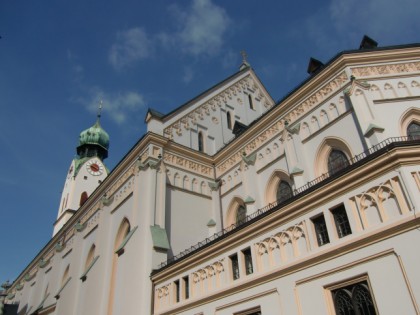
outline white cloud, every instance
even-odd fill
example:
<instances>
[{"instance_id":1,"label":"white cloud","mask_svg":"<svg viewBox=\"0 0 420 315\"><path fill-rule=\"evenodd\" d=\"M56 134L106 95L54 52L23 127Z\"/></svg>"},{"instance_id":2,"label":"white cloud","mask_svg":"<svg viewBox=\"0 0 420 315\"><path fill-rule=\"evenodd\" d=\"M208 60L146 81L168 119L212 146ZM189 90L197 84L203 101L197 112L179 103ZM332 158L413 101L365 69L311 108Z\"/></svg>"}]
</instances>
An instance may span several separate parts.
<instances>
[{"instance_id":1,"label":"white cloud","mask_svg":"<svg viewBox=\"0 0 420 315\"><path fill-rule=\"evenodd\" d=\"M192 68L188 66L184 68L183 82L187 84L191 82L194 77L194 72Z\"/></svg>"},{"instance_id":2,"label":"white cloud","mask_svg":"<svg viewBox=\"0 0 420 315\"><path fill-rule=\"evenodd\" d=\"M115 122L118 124L122 124L127 122L132 117L137 117L142 114L146 104L144 97L139 93L131 91L115 94L107 94L97 87L91 90L89 99L78 99L91 113L97 113L98 107L98 103L101 99L103 102L103 113L110 117Z\"/></svg>"},{"instance_id":3,"label":"white cloud","mask_svg":"<svg viewBox=\"0 0 420 315\"><path fill-rule=\"evenodd\" d=\"M191 7L184 10L177 6L171 6L170 11L178 21L179 29L172 37L167 34L160 34L160 39L168 45L168 38L174 38L169 43L176 44L178 49L185 53L193 55L204 55L211 56L219 53L223 45L225 35L231 22L229 17L224 9L212 3L211 0L193 0Z\"/></svg>"},{"instance_id":4,"label":"white cloud","mask_svg":"<svg viewBox=\"0 0 420 315\"><path fill-rule=\"evenodd\" d=\"M118 32L116 42L112 46L109 52L109 60L112 65L116 70L120 70L125 67L130 65L142 59L148 58L151 54L153 50L153 42L149 38L147 34L144 29L136 27L122 32Z\"/></svg>"}]
</instances>

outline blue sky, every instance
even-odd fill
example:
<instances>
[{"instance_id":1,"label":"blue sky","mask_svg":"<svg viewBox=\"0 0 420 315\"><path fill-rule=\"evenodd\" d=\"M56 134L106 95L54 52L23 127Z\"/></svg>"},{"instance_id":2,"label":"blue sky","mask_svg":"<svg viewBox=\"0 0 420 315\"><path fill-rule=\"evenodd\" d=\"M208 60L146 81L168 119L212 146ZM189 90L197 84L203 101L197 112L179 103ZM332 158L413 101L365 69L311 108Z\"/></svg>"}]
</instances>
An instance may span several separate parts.
<instances>
[{"instance_id":1,"label":"blue sky","mask_svg":"<svg viewBox=\"0 0 420 315\"><path fill-rule=\"evenodd\" d=\"M111 170L145 131L144 118L146 110L150 107L166 113L237 71L241 61L240 50L246 50L249 62L274 98L278 100L307 77L306 70L309 58L313 57L325 62L341 51L358 48L361 39L365 33L384 46L420 42L420 5L418 0L335 0L303 1L249 0L186 0L180 1L158 0L151 1L133 0L115 1L57 0L53 1L5 0L0 2L0 189L0 229L2 243L0 253L0 282L14 279L50 239L67 170L74 155L79 133L94 123L98 101L102 98L104 103L102 126L110 133L111 141L109 157L105 162Z\"/></svg>"}]
</instances>

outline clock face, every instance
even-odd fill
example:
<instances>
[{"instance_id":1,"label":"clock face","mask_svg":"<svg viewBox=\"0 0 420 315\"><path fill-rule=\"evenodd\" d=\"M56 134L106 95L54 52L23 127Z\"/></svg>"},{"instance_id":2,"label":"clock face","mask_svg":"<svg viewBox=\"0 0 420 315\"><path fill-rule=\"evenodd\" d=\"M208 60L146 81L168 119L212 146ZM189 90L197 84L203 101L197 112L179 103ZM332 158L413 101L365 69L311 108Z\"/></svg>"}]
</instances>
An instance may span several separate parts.
<instances>
[{"instance_id":1,"label":"clock face","mask_svg":"<svg viewBox=\"0 0 420 315\"><path fill-rule=\"evenodd\" d=\"M86 168L88 172L92 175L97 176L101 175L103 173L104 169L103 164L96 160L91 160L86 163Z\"/></svg>"}]
</instances>

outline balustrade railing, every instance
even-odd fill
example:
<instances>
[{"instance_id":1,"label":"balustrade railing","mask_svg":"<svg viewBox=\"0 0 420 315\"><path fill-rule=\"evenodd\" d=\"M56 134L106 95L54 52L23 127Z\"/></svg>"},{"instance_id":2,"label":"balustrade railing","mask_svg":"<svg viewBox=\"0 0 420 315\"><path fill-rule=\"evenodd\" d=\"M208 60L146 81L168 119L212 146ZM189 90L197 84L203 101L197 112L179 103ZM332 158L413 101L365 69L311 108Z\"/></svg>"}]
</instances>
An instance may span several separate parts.
<instances>
[{"instance_id":1,"label":"balustrade railing","mask_svg":"<svg viewBox=\"0 0 420 315\"><path fill-rule=\"evenodd\" d=\"M239 223L230 225L230 226L218 232L178 254L161 263L158 268L162 269L191 254L206 247L215 242L231 234L236 230L252 223L275 211L280 209L287 204L331 181L339 177L353 169L363 164L369 160L389 150L394 146L402 146L416 144L420 144L420 136L406 136L404 137L391 137L371 147L365 151L349 159L348 163L345 167L333 169L293 191L293 196L281 202L275 201L249 215Z\"/></svg>"}]
</instances>

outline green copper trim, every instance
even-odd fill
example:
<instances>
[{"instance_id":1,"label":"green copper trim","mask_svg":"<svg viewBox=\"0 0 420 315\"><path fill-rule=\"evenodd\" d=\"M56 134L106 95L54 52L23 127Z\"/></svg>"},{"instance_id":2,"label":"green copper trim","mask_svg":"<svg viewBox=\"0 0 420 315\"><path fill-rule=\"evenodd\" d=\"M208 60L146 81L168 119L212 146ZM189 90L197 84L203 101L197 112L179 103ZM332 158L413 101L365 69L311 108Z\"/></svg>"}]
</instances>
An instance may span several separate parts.
<instances>
[{"instance_id":1,"label":"green copper trim","mask_svg":"<svg viewBox=\"0 0 420 315\"><path fill-rule=\"evenodd\" d=\"M123 240L119 247L118 248L115 252L118 256L122 255L124 252L124 248L136 230L137 230L138 226L136 226L131 230Z\"/></svg>"},{"instance_id":2,"label":"green copper trim","mask_svg":"<svg viewBox=\"0 0 420 315\"><path fill-rule=\"evenodd\" d=\"M114 199L114 196L113 196L109 198L108 198L105 196L103 196L102 199L102 203L104 206L108 206L111 205Z\"/></svg>"},{"instance_id":3,"label":"green copper trim","mask_svg":"<svg viewBox=\"0 0 420 315\"><path fill-rule=\"evenodd\" d=\"M60 252L64 250L63 249L66 247L64 246L60 243L57 243L55 246L55 248L56 252Z\"/></svg>"},{"instance_id":4,"label":"green copper trim","mask_svg":"<svg viewBox=\"0 0 420 315\"><path fill-rule=\"evenodd\" d=\"M155 249L159 249L168 250L170 247L168 239L166 230L158 225L153 225L155 226L150 226L151 234L152 234L153 246Z\"/></svg>"},{"instance_id":5,"label":"green copper trim","mask_svg":"<svg viewBox=\"0 0 420 315\"><path fill-rule=\"evenodd\" d=\"M83 282L87 279L87 275L88 273L99 258L99 255L95 257L86 269L85 271L80 278L82 281Z\"/></svg>"},{"instance_id":6,"label":"green copper trim","mask_svg":"<svg viewBox=\"0 0 420 315\"><path fill-rule=\"evenodd\" d=\"M16 287L15 287L17 291L21 291L23 289L24 285L22 283L18 283L20 284L16 285Z\"/></svg>"},{"instance_id":7,"label":"green copper trim","mask_svg":"<svg viewBox=\"0 0 420 315\"><path fill-rule=\"evenodd\" d=\"M43 258L38 262L38 266L41 268L44 268L45 267L49 264L50 260L45 261Z\"/></svg>"},{"instance_id":8,"label":"green copper trim","mask_svg":"<svg viewBox=\"0 0 420 315\"><path fill-rule=\"evenodd\" d=\"M246 156L248 155L242 155L242 158L244 162L248 165L254 165L256 160L256 156L257 156L256 152L252 153L253 154Z\"/></svg>"},{"instance_id":9,"label":"green copper trim","mask_svg":"<svg viewBox=\"0 0 420 315\"><path fill-rule=\"evenodd\" d=\"M370 137L374 132L378 132L382 133L384 130L385 129L373 123L370 123L365 133L364 134L365 137Z\"/></svg>"},{"instance_id":10,"label":"green copper trim","mask_svg":"<svg viewBox=\"0 0 420 315\"><path fill-rule=\"evenodd\" d=\"M208 181L208 184L211 190L214 191L218 190L220 186L220 181Z\"/></svg>"},{"instance_id":11,"label":"green copper trim","mask_svg":"<svg viewBox=\"0 0 420 315\"><path fill-rule=\"evenodd\" d=\"M253 197L248 196L244 201L245 204L250 204L255 202L255 199L251 198Z\"/></svg>"},{"instance_id":12,"label":"green copper trim","mask_svg":"<svg viewBox=\"0 0 420 315\"><path fill-rule=\"evenodd\" d=\"M211 218L207 224L208 227L212 227L216 226L216 222L212 219Z\"/></svg>"},{"instance_id":13,"label":"green copper trim","mask_svg":"<svg viewBox=\"0 0 420 315\"><path fill-rule=\"evenodd\" d=\"M84 230L86 226L85 224L81 224L80 222L81 221L77 222L75 226L74 226L77 232L80 232Z\"/></svg>"},{"instance_id":14,"label":"green copper trim","mask_svg":"<svg viewBox=\"0 0 420 315\"><path fill-rule=\"evenodd\" d=\"M24 280L27 282L31 281L35 276L36 275L36 271L33 275L31 275L28 273L25 275Z\"/></svg>"},{"instance_id":15,"label":"green copper trim","mask_svg":"<svg viewBox=\"0 0 420 315\"><path fill-rule=\"evenodd\" d=\"M301 174L305 171L303 170L298 167L294 167L291 172L291 175L293 175Z\"/></svg>"},{"instance_id":16,"label":"green copper trim","mask_svg":"<svg viewBox=\"0 0 420 315\"><path fill-rule=\"evenodd\" d=\"M54 298L58 300L60 297L61 292L63 291L66 286L70 281L73 278L69 277L61 287L57 293L54 297Z\"/></svg>"},{"instance_id":17,"label":"green copper trim","mask_svg":"<svg viewBox=\"0 0 420 315\"><path fill-rule=\"evenodd\" d=\"M11 294L8 294L6 298L10 300L14 298L15 296L15 294L13 293L9 293Z\"/></svg>"}]
</instances>

